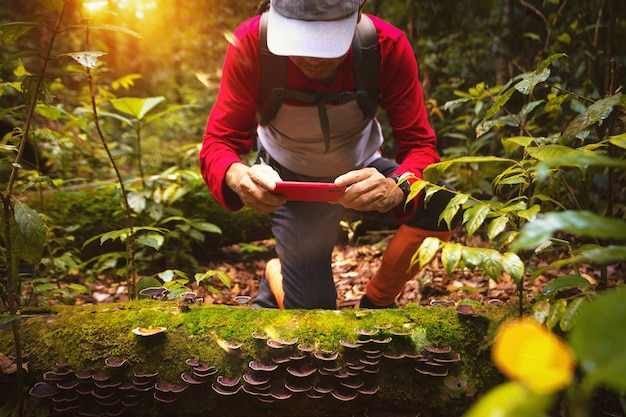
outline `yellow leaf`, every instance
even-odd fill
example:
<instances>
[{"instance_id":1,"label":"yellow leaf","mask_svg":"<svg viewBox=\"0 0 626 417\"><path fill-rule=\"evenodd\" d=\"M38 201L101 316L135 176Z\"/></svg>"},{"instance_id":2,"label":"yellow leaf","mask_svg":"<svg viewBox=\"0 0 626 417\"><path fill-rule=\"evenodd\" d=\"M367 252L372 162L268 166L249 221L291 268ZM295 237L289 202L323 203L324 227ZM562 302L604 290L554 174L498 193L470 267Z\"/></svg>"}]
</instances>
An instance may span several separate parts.
<instances>
[{"instance_id":1,"label":"yellow leaf","mask_svg":"<svg viewBox=\"0 0 626 417\"><path fill-rule=\"evenodd\" d=\"M509 322L503 325L500 329L492 350L492 356L495 363L506 376L522 383L535 393L545 394L557 391L566 387L573 378L574 366L574 357L568 346L559 338L533 319L523 319Z\"/></svg>"}]
</instances>

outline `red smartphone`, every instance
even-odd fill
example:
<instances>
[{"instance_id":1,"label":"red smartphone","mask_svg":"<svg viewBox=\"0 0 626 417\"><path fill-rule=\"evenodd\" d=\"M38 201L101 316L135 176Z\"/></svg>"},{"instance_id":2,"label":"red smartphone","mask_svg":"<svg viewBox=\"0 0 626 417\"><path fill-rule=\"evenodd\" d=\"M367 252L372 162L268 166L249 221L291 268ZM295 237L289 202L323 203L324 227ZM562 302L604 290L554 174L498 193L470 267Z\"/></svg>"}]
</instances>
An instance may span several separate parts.
<instances>
[{"instance_id":1,"label":"red smartphone","mask_svg":"<svg viewBox=\"0 0 626 417\"><path fill-rule=\"evenodd\" d=\"M287 200L296 201L321 202L336 202L345 191L345 187L338 187L331 183L306 182L288 181L283 181L281 182L276 182L276 187L273 192L285 196Z\"/></svg>"}]
</instances>

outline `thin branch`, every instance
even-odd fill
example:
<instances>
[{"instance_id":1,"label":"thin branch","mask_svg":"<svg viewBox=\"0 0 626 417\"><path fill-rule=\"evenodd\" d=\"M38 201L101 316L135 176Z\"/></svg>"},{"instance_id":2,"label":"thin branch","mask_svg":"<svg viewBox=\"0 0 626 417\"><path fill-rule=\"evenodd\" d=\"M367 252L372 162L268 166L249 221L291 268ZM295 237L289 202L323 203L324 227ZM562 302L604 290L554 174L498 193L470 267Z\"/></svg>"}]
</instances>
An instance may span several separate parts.
<instances>
[{"instance_id":1,"label":"thin branch","mask_svg":"<svg viewBox=\"0 0 626 417\"><path fill-rule=\"evenodd\" d=\"M121 190L129 232L126 242L128 261L130 265L130 269L128 279L128 295L131 300L135 298L135 288L136 266L134 252L134 228L131 208L128 201L127 192L125 187L123 178L108 145L100 126L99 117L95 98L95 94L93 86L93 78L89 68L87 68L89 90L90 92L92 109L94 116L94 122L97 134L103 146L112 165L119 183Z\"/></svg>"},{"instance_id":2,"label":"thin branch","mask_svg":"<svg viewBox=\"0 0 626 417\"><path fill-rule=\"evenodd\" d=\"M528 8L532 11L547 25L549 25L549 21L548 20L542 12L534 6L524 0L519 0L520 4Z\"/></svg>"}]
</instances>

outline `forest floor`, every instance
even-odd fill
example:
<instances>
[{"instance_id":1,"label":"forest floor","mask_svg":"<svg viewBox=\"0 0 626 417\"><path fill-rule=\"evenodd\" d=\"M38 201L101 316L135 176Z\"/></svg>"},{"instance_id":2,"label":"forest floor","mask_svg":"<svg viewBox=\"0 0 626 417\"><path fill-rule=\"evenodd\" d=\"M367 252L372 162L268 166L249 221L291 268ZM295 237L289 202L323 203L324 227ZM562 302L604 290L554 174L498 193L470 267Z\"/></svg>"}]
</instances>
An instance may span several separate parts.
<instances>
[{"instance_id":1,"label":"forest floor","mask_svg":"<svg viewBox=\"0 0 626 417\"><path fill-rule=\"evenodd\" d=\"M472 271L468 269L458 270L449 276L441 264L441 260L437 257L406 284L404 290L395 301L400 306L412 303L427 305L439 300L458 302L469 299L485 303L518 303L517 284L505 273L497 281L488 277L479 269ZM254 297L267 261L275 256L273 240L269 239L245 244L237 244L222 248L202 264L205 270L217 270L225 272L231 280L231 287L227 288L218 282L210 283L222 293L208 291L205 286L192 285L192 289L208 303L237 305L236 296ZM355 308L364 292L366 284L379 267L383 251L392 236L391 231L378 231L363 236L354 244L337 245L333 252L332 266L338 295L337 309ZM605 280L598 266L579 265L579 271L596 289L609 288L626 282L626 265L608 266ZM78 303L98 303L126 300L125 287L103 279L89 285L91 293L83 297ZM537 297L547 283L559 276L574 273L572 267L559 270L551 270L532 281L526 280L524 284L524 297ZM561 252L556 251L545 254L535 261L535 267L542 267L558 258L568 257ZM451 240L470 246L485 247L485 241L476 234L468 244L466 236L456 235Z\"/></svg>"}]
</instances>

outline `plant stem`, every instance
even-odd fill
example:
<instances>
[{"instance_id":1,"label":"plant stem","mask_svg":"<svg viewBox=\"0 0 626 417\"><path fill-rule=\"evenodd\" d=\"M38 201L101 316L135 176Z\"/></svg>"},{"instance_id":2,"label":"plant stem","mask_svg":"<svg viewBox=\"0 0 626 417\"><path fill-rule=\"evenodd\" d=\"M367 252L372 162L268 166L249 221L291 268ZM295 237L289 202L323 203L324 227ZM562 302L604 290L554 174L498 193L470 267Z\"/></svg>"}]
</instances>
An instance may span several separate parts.
<instances>
[{"instance_id":1,"label":"plant stem","mask_svg":"<svg viewBox=\"0 0 626 417\"><path fill-rule=\"evenodd\" d=\"M93 77L90 68L86 67L91 104L94 117L95 128L98 136L112 165L121 190L127 222L128 234L126 241L127 273L128 296L130 300L135 300L135 289L136 267L134 252L134 227L131 208L128 200L128 196L122 176L108 145L101 128L100 124L93 83ZM88 26L85 30L85 44L88 49L90 30Z\"/></svg>"},{"instance_id":2,"label":"plant stem","mask_svg":"<svg viewBox=\"0 0 626 417\"><path fill-rule=\"evenodd\" d=\"M23 133L15 160L12 167L5 192L0 196L3 204L5 245L7 275L7 297L9 313L13 315L19 314L19 287L17 266L18 260L13 252L11 237L11 224L14 217L12 198L13 190L22 158L25 150L39 95L48 66L57 35L60 31L60 27L68 1L66 0L59 11L46 53L43 57L42 67L38 75L34 92L29 99L26 118ZM24 382L23 362L19 326L19 320L12 320L12 329L15 348L16 376L16 407L14 411L14 416L22 416L24 409L24 390L22 389Z\"/></svg>"},{"instance_id":3,"label":"plant stem","mask_svg":"<svg viewBox=\"0 0 626 417\"><path fill-rule=\"evenodd\" d=\"M121 173L111 152L100 126L93 84L93 78L90 69L87 67L88 82L90 94L92 110L94 115L94 121L97 134L105 150L114 170L119 183L123 200L129 233L126 240L127 260L130 267L127 278L128 290L128 296L132 301L135 297L135 288L136 266L134 255L134 228L131 208L128 199L127 193Z\"/></svg>"}]
</instances>

